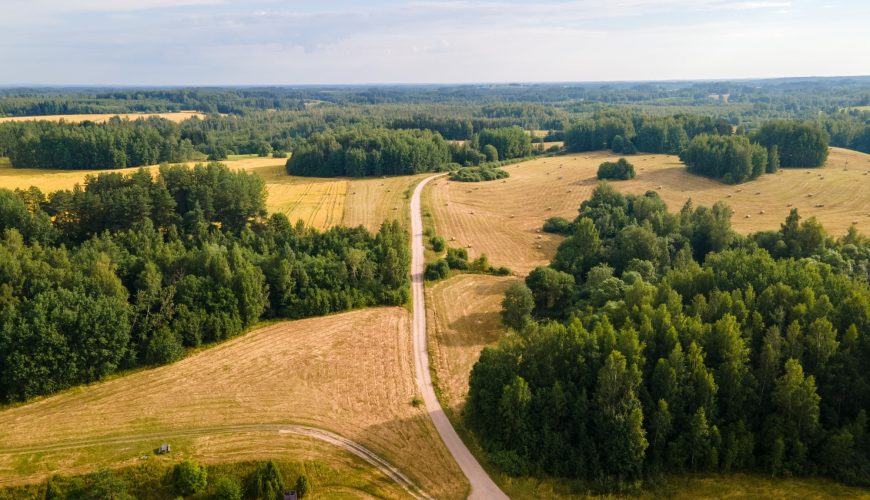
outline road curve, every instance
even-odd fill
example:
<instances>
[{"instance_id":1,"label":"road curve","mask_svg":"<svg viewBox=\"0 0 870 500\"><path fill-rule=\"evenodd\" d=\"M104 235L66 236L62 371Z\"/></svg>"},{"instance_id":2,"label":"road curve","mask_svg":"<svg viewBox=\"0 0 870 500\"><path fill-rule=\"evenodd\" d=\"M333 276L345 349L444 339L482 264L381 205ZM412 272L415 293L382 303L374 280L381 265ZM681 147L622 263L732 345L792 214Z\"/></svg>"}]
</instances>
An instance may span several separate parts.
<instances>
[{"instance_id":1,"label":"road curve","mask_svg":"<svg viewBox=\"0 0 870 500\"><path fill-rule=\"evenodd\" d=\"M504 499L508 498L492 480L462 441L449 421L438 401L431 378L429 357L426 339L426 316L424 286L424 251L421 206L421 193L426 184L441 175L427 177L415 187L410 206L411 213L412 247L411 278L413 309L413 341L416 376L427 411L444 443L467 478L471 486L470 499Z\"/></svg>"},{"instance_id":2,"label":"road curve","mask_svg":"<svg viewBox=\"0 0 870 500\"><path fill-rule=\"evenodd\" d=\"M0 454L41 453L81 448L148 441L164 440L174 438L245 432L261 432L276 431L280 434L293 434L317 439L341 448L360 458L377 469L402 487L414 498L427 499L432 498L418 487L396 467L360 444L334 433L325 430L307 426L275 424L238 424L236 425L213 426L114 436L78 439L47 444L4 448L0 447ZM0 484L5 483L0 479Z\"/></svg>"}]
</instances>

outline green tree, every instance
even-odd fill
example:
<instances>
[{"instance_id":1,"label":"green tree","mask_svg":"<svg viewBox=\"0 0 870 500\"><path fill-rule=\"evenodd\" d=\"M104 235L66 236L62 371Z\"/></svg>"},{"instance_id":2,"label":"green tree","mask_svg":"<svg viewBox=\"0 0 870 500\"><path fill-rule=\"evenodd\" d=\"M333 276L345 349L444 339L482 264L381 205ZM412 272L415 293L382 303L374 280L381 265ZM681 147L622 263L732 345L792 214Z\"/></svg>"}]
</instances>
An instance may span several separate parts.
<instances>
[{"instance_id":1,"label":"green tree","mask_svg":"<svg viewBox=\"0 0 870 500\"><path fill-rule=\"evenodd\" d=\"M230 477L225 476L221 476L214 482L214 497L218 500L240 500L243 498L243 494L241 484L236 480Z\"/></svg>"},{"instance_id":2,"label":"green tree","mask_svg":"<svg viewBox=\"0 0 870 500\"><path fill-rule=\"evenodd\" d=\"M173 466L173 484L177 493L186 496L193 495L204 490L207 484L207 472L205 468L189 458Z\"/></svg>"},{"instance_id":3,"label":"green tree","mask_svg":"<svg viewBox=\"0 0 870 500\"><path fill-rule=\"evenodd\" d=\"M505 292L502 302L502 309L501 313L502 323L507 327L520 331L531 319L531 315L534 309L535 304L535 300L531 290L526 285L522 283L515 282L510 285Z\"/></svg>"}]
</instances>

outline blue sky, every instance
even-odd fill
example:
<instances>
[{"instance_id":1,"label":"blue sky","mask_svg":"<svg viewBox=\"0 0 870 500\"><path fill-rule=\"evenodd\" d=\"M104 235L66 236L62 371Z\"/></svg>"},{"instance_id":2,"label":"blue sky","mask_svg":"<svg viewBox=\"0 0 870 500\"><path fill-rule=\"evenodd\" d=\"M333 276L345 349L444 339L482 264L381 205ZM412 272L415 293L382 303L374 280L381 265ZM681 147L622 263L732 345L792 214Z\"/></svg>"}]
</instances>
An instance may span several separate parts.
<instances>
[{"instance_id":1,"label":"blue sky","mask_svg":"<svg viewBox=\"0 0 870 500\"><path fill-rule=\"evenodd\" d=\"M0 84L90 84L157 85L403 83L705 79L794 76L870 75L870 3L865 0L814 1L802 0L579 0L404 1L182 0L4 0L0 6Z\"/></svg>"}]
</instances>

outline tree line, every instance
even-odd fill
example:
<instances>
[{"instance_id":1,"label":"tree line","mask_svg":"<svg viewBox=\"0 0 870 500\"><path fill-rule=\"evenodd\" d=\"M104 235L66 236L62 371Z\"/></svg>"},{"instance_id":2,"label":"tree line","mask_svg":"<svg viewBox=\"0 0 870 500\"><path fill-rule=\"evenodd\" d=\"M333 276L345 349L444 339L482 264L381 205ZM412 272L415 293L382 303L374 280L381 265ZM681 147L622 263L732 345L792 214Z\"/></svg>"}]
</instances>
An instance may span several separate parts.
<instances>
[{"instance_id":1,"label":"tree line","mask_svg":"<svg viewBox=\"0 0 870 500\"><path fill-rule=\"evenodd\" d=\"M184 354L185 349L235 336L262 318L298 318L375 305L396 305L406 302L409 262L406 231L396 222L384 223L377 235L359 228L334 228L322 233L299 224L293 226L282 213L266 217L264 184L260 177L213 163L192 168L162 167L157 177L144 170L128 175L109 173L88 177L84 186L45 195L37 189L0 193L0 402L16 401L100 379L121 369L171 362Z\"/></svg>"},{"instance_id":2,"label":"tree line","mask_svg":"<svg viewBox=\"0 0 870 500\"><path fill-rule=\"evenodd\" d=\"M866 486L870 475L870 379L864 368L870 361L870 289L867 284L870 241L853 229L843 238L832 240L814 218L803 222L795 210L779 230L743 237L730 230L731 211L723 204L695 208L689 201L678 214L671 213L656 193L624 196L603 183L585 203L550 266L538 268L504 294L502 321L514 330L497 347L484 349L471 375L466 419L495 464L511 474L547 474L576 478L603 489L629 488L663 474L691 471L754 471L777 475L823 475Z\"/></svg>"}]
</instances>

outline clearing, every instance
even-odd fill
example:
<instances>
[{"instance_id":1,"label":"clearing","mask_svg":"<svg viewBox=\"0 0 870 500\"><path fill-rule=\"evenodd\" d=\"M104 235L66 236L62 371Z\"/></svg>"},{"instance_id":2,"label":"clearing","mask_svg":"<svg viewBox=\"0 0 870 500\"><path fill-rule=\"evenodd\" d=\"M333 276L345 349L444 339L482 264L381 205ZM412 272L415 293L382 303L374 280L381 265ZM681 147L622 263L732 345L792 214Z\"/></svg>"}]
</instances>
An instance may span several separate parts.
<instances>
[{"instance_id":1,"label":"clearing","mask_svg":"<svg viewBox=\"0 0 870 500\"><path fill-rule=\"evenodd\" d=\"M285 169L286 159L242 156L237 159L227 160L223 162L231 168L254 172L264 179L268 193L267 208L270 213L278 212L283 213L294 223L300 219L308 226L323 230L336 225L356 226L361 225L375 232L384 220L398 219L407 223L409 196L405 195L426 175L391 177L380 179L316 178L287 176ZM60 170L25 168L13 168L7 158L0 158L0 188L13 189L25 189L31 186L36 186L46 193L64 189L71 189L77 184L83 184L86 176L108 171L126 173L135 172L139 167L113 170ZM144 167L155 172L157 166ZM191 166L198 162L187 162Z\"/></svg>"},{"instance_id":2,"label":"clearing","mask_svg":"<svg viewBox=\"0 0 870 500\"><path fill-rule=\"evenodd\" d=\"M440 393L440 400L450 416L460 415L468 393L470 372L484 346L496 344L504 330L501 324L500 312L504 291L516 278L468 274L461 274L426 287L427 314L428 346Z\"/></svg>"},{"instance_id":3,"label":"clearing","mask_svg":"<svg viewBox=\"0 0 870 500\"><path fill-rule=\"evenodd\" d=\"M582 201L587 199L598 182L596 175L599 164L622 157L608 152L593 152L537 159L505 167L512 175L506 180L464 184L440 179L429 188L429 207L434 217L437 232L447 238L449 246L466 246L471 259L485 252L494 266L504 265L522 275L539 265L547 264L555 253L560 237L538 232L546 219L555 215L573 220ZM778 229L792 207L799 208L802 217L815 216L833 236L840 236L854 223L865 234L870 233L870 155L832 147L826 167L815 169L786 169L740 185L729 185L688 173L677 157L668 155L635 155L627 157L636 168L637 177L629 181L611 182L621 192L640 194L650 190L657 191L672 211L678 211L689 197L695 205L711 205L717 201L725 201L734 211L731 226L740 233Z\"/></svg>"},{"instance_id":4,"label":"clearing","mask_svg":"<svg viewBox=\"0 0 870 500\"><path fill-rule=\"evenodd\" d=\"M174 446L168 461L191 456L206 462L231 462L293 453L294 457L321 456L324 445L280 429L285 427L306 426L327 430L359 443L397 467L433 497L459 497L468 487L424 410L410 404L417 391L413 376L409 314L404 308L375 308L319 318L277 323L196 353L174 364L134 373L0 411L0 485L39 481L51 473L76 474L103 467L120 467L137 463L143 455L154 461L153 450L165 439Z\"/></svg>"},{"instance_id":5,"label":"clearing","mask_svg":"<svg viewBox=\"0 0 870 500\"><path fill-rule=\"evenodd\" d=\"M177 123L195 117L203 119L207 116L203 113L194 111L178 111L180 112L156 113L137 113L115 114L80 114L58 115L25 116L13 117L0 117L0 123L8 122L31 121L63 121L71 123L78 123L86 121L91 121L97 123L103 123L116 116L124 119L135 120L141 118L158 117L166 119Z\"/></svg>"}]
</instances>

